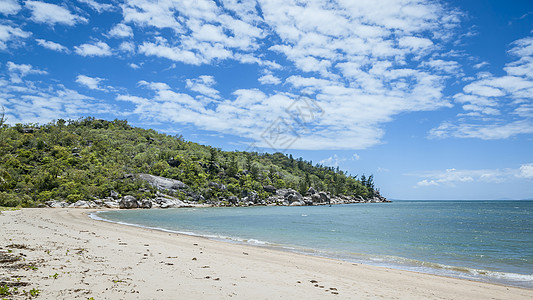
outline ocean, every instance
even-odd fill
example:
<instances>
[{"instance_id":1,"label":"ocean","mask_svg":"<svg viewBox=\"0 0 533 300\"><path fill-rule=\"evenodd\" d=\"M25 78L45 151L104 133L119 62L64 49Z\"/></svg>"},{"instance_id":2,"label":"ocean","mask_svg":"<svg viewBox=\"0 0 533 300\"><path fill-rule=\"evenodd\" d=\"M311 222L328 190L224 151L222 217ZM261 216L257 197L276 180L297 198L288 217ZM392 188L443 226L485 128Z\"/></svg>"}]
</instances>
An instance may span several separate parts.
<instances>
[{"instance_id":1,"label":"ocean","mask_svg":"<svg viewBox=\"0 0 533 300\"><path fill-rule=\"evenodd\" d=\"M178 209L126 210L99 212L92 217L126 224L206 237L227 242L248 244L372 265L523 287L533 288L533 201L395 201L391 203L290 207L182 208Z\"/></svg>"}]
</instances>

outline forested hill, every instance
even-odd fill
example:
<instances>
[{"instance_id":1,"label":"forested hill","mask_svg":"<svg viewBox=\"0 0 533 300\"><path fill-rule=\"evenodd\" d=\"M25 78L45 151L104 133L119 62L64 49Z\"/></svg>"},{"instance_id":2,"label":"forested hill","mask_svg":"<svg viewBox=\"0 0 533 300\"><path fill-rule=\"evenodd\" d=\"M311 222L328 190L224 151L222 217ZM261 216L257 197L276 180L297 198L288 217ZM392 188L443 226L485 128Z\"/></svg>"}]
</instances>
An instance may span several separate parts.
<instances>
[{"instance_id":1,"label":"forested hill","mask_svg":"<svg viewBox=\"0 0 533 300\"><path fill-rule=\"evenodd\" d=\"M328 197L338 197L360 201L371 199L383 199L375 188L372 176L352 177L338 169L319 165L279 153L270 154L264 153L230 152L184 140L181 136L172 136L145 129L133 127L123 120L108 121L90 118L75 120L62 120L39 126L34 124L0 125L0 206L36 206L52 199L73 203L80 200L103 199L112 195L116 198L130 195L140 199L154 199L162 194L151 182L139 178L138 174L149 174L177 180L185 183L180 189L167 189L165 194L189 203L193 201L218 205L243 205L243 199L251 200L256 204L270 204L277 191L282 190L309 197L311 193L325 192Z\"/></svg>"}]
</instances>

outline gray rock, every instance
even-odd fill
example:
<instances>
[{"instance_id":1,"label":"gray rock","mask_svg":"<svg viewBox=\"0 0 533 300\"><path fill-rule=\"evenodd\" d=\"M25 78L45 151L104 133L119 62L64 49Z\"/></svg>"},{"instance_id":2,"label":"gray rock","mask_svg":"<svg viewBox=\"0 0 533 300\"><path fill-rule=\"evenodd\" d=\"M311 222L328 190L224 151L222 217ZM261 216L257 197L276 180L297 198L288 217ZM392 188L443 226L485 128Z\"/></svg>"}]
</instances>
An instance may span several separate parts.
<instances>
[{"instance_id":1,"label":"gray rock","mask_svg":"<svg viewBox=\"0 0 533 300\"><path fill-rule=\"evenodd\" d=\"M117 199L119 198L119 194L115 191L113 189L110 193L110 195L113 199Z\"/></svg>"},{"instance_id":2,"label":"gray rock","mask_svg":"<svg viewBox=\"0 0 533 300\"><path fill-rule=\"evenodd\" d=\"M208 186L219 190L225 191L223 190L226 190L226 186L224 184L220 184L215 182L210 182L209 181Z\"/></svg>"},{"instance_id":3,"label":"gray rock","mask_svg":"<svg viewBox=\"0 0 533 300\"><path fill-rule=\"evenodd\" d=\"M263 187L265 191L272 194L276 193L276 189L277 190L274 186L270 185L267 185Z\"/></svg>"},{"instance_id":4,"label":"gray rock","mask_svg":"<svg viewBox=\"0 0 533 300\"><path fill-rule=\"evenodd\" d=\"M129 195L124 197L119 201L119 207L125 209L139 208L139 204L135 197Z\"/></svg>"},{"instance_id":5,"label":"gray rock","mask_svg":"<svg viewBox=\"0 0 533 300\"><path fill-rule=\"evenodd\" d=\"M231 197L228 197L227 201L232 204L234 204L234 205L238 203L239 201L238 197L234 196L229 196Z\"/></svg>"},{"instance_id":6,"label":"gray rock","mask_svg":"<svg viewBox=\"0 0 533 300\"><path fill-rule=\"evenodd\" d=\"M308 192L307 190L307 195L312 195L316 193L316 191L313 187L309 187Z\"/></svg>"},{"instance_id":7,"label":"gray rock","mask_svg":"<svg viewBox=\"0 0 533 300\"><path fill-rule=\"evenodd\" d=\"M119 203L115 201L106 201L103 203L103 207L104 206L108 208L120 208Z\"/></svg>"},{"instance_id":8,"label":"gray rock","mask_svg":"<svg viewBox=\"0 0 533 300\"><path fill-rule=\"evenodd\" d=\"M319 195L322 203L325 203L330 202L330 197L324 192L319 192Z\"/></svg>"},{"instance_id":9,"label":"gray rock","mask_svg":"<svg viewBox=\"0 0 533 300\"><path fill-rule=\"evenodd\" d=\"M143 199L140 203L140 208L147 209L153 208L152 207L152 201L151 201L148 199Z\"/></svg>"},{"instance_id":10,"label":"gray rock","mask_svg":"<svg viewBox=\"0 0 533 300\"><path fill-rule=\"evenodd\" d=\"M291 203L290 202L290 206L302 206L305 204L299 201L295 201Z\"/></svg>"},{"instance_id":11,"label":"gray rock","mask_svg":"<svg viewBox=\"0 0 533 300\"><path fill-rule=\"evenodd\" d=\"M69 207L80 208L90 208L95 207L94 203L87 202L87 201L80 200L70 205L69 206Z\"/></svg>"},{"instance_id":12,"label":"gray rock","mask_svg":"<svg viewBox=\"0 0 533 300\"><path fill-rule=\"evenodd\" d=\"M69 206L69 204L63 201L50 200L45 202L46 206L53 208L64 208Z\"/></svg>"},{"instance_id":13,"label":"gray rock","mask_svg":"<svg viewBox=\"0 0 533 300\"><path fill-rule=\"evenodd\" d=\"M292 189L289 189L284 195L284 199L288 201L290 202L288 203L297 202L302 202L303 200L303 196L299 193L296 191Z\"/></svg>"},{"instance_id":14,"label":"gray rock","mask_svg":"<svg viewBox=\"0 0 533 300\"><path fill-rule=\"evenodd\" d=\"M139 178L147 182L154 187L161 190L165 190L174 191L188 188L188 186L184 183L178 180L171 179L163 177L148 174L144 174L140 173L142 174L138 174L138 178Z\"/></svg>"},{"instance_id":15,"label":"gray rock","mask_svg":"<svg viewBox=\"0 0 533 300\"><path fill-rule=\"evenodd\" d=\"M312 194L311 196L311 200L316 203L320 203L322 202L321 199L320 195L315 193L316 194Z\"/></svg>"}]
</instances>

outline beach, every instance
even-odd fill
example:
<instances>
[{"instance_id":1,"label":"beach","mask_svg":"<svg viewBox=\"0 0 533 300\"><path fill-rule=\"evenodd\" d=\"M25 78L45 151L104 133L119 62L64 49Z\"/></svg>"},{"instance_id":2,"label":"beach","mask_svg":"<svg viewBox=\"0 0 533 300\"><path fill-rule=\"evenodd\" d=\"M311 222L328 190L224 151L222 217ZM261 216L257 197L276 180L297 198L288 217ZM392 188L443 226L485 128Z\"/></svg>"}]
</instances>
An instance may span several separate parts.
<instances>
[{"instance_id":1,"label":"beach","mask_svg":"<svg viewBox=\"0 0 533 300\"><path fill-rule=\"evenodd\" d=\"M259 247L216 241L204 238L135 227L90 219L87 215L93 210L81 209L48 209L42 208L3 212L0 216L0 254L4 257L20 257L18 261L0 260L0 286L6 283L14 286L18 281L19 291L12 296L16 298L27 298L20 291L38 290L38 298L47 299L161 299L293 299L297 298L314 299L376 299L529 299L533 298L533 290L365 265Z\"/></svg>"}]
</instances>

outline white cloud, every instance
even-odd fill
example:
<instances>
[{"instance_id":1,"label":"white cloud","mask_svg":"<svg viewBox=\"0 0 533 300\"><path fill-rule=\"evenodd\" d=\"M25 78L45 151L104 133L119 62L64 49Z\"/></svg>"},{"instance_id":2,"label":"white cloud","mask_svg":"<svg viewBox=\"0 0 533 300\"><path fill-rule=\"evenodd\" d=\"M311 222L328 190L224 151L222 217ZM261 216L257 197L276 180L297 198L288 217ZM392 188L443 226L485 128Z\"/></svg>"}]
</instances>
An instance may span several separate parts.
<instances>
[{"instance_id":1,"label":"white cloud","mask_svg":"<svg viewBox=\"0 0 533 300\"><path fill-rule=\"evenodd\" d=\"M118 49L125 52L134 53L135 51L135 46L133 42L122 42L119 46L119 48Z\"/></svg>"},{"instance_id":2,"label":"white cloud","mask_svg":"<svg viewBox=\"0 0 533 300\"><path fill-rule=\"evenodd\" d=\"M519 177L529 179L533 179L533 164L524 164L519 168L520 172L518 176Z\"/></svg>"},{"instance_id":3,"label":"white cloud","mask_svg":"<svg viewBox=\"0 0 533 300\"><path fill-rule=\"evenodd\" d=\"M417 182L416 186L423 187L432 186L436 186L440 185L434 180L429 180L425 179L418 182Z\"/></svg>"},{"instance_id":4,"label":"white cloud","mask_svg":"<svg viewBox=\"0 0 533 300\"><path fill-rule=\"evenodd\" d=\"M416 183L415 187L424 187L444 185L453 187L457 184L472 183L494 183L492 184L502 183L510 181L515 181L519 178L524 179L533 179L533 164L524 164L517 168L491 169L467 170L448 169L444 171L433 171L410 174L404 174L410 176L414 176L424 178Z\"/></svg>"},{"instance_id":5,"label":"white cloud","mask_svg":"<svg viewBox=\"0 0 533 300\"><path fill-rule=\"evenodd\" d=\"M16 14L20 11L21 7L18 2L17 0L2 0L4 1L0 2L0 13L5 15Z\"/></svg>"},{"instance_id":6,"label":"white cloud","mask_svg":"<svg viewBox=\"0 0 533 300\"><path fill-rule=\"evenodd\" d=\"M117 24L110 30L109 35L113 37L124 38L129 37L133 37L133 31L131 27L122 23L118 23L120 24Z\"/></svg>"},{"instance_id":7,"label":"white cloud","mask_svg":"<svg viewBox=\"0 0 533 300\"><path fill-rule=\"evenodd\" d=\"M91 77L84 75L78 75L76 79L76 82L90 89L103 91L108 90L100 86L100 83L105 80L105 79L97 77Z\"/></svg>"},{"instance_id":8,"label":"white cloud","mask_svg":"<svg viewBox=\"0 0 533 300\"><path fill-rule=\"evenodd\" d=\"M17 80L9 82L3 82L0 79L0 101L5 108L8 115L10 124L21 123L39 123L43 124L60 118L69 119L76 119L88 115L95 116L99 114L109 113L113 113L113 107L98 100L84 95L76 91L67 88L60 84L55 84L48 82L43 82L40 77L38 80L32 80L30 76L22 80ZM18 74L19 78L33 74L45 74L45 72L37 69L29 65L19 65L8 62L4 72L9 76L14 73Z\"/></svg>"},{"instance_id":9,"label":"white cloud","mask_svg":"<svg viewBox=\"0 0 533 300\"><path fill-rule=\"evenodd\" d=\"M78 0L79 2L84 3L88 5L93 9L99 13L106 11L110 11L114 10L114 6L111 4L103 4L98 2L94 0Z\"/></svg>"},{"instance_id":10,"label":"white cloud","mask_svg":"<svg viewBox=\"0 0 533 300\"><path fill-rule=\"evenodd\" d=\"M45 23L50 25L61 24L71 26L77 23L86 23L87 19L83 17L76 15L72 14L69 10L61 6L53 4L37 1L26 1L25 4L26 7L31 10L32 15L31 20L38 23Z\"/></svg>"},{"instance_id":11,"label":"white cloud","mask_svg":"<svg viewBox=\"0 0 533 300\"><path fill-rule=\"evenodd\" d=\"M208 97L216 99L220 98L219 93L216 89L212 88L216 83L213 76L202 75L195 79L186 79L186 87L191 90L199 93Z\"/></svg>"},{"instance_id":12,"label":"white cloud","mask_svg":"<svg viewBox=\"0 0 533 300\"><path fill-rule=\"evenodd\" d=\"M359 160L360 159L360 155L359 155L356 153L355 152L352 156L351 160Z\"/></svg>"},{"instance_id":13,"label":"white cloud","mask_svg":"<svg viewBox=\"0 0 533 300\"><path fill-rule=\"evenodd\" d=\"M521 134L533 134L533 37L526 37L512 43L509 52L517 59L505 65L504 70L507 74L502 76L495 76L486 72L480 72L475 80L463 87L463 93L459 93L454 96L455 102L461 104L465 113L459 113L461 119L456 123L448 121L429 131L429 137L444 138L448 137L469 138L477 138L489 140L496 139L506 139ZM482 66L473 66L477 68ZM495 115L498 119L493 118Z\"/></svg>"},{"instance_id":14,"label":"white cloud","mask_svg":"<svg viewBox=\"0 0 533 300\"><path fill-rule=\"evenodd\" d=\"M322 165L330 167L339 167L339 164L346 160L345 158L340 158L335 154L332 156L327 158L320 161L318 162Z\"/></svg>"},{"instance_id":15,"label":"white cloud","mask_svg":"<svg viewBox=\"0 0 533 300\"><path fill-rule=\"evenodd\" d=\"M32 35L30 34L32 33L24 31L19 28L14 27L7 25L0 24L0 50L6 50L8 47L8 43L17 43L19 40L27 38Z\"/></svg>"},{"instance_id":16,"label":"white cloud","mask_svg":"<svg viewBox=\"0 0 533 300\"><path fill-rule=\"evenodd\" d=\"M74 47L76 53L82 56L108 56L112 55L112 52L110 48L106 43L100 41L90 44L88 43L77 46Z\"/></svg>"},{"instance_id":17,"label":"white cloud","mask_svg":"<svg viewBox=\"0 0 533 300\"><path fill-rule=\"evenodd\" d=\"M66 47L58 43L52 42L53 41L48 41L41 39L36 39L37 43L41 46L48 49L55 51L69 53L67 52L71 52Z\"/></svg>"},{"instance_id":18,"label":"white cloud","mask_svg":"<svg viewBox=\"0 0 533 300\"><path fill-rule=\"evenodd\" d=\"M281 80L277 77L271 74L267 74L258 78L258 81L262 84L268 84L277 85L281 83Z\"/></svg>"},{"instance_id":19,"label":"white cloud","mask_svg":"<svg viewBox=\"0 0 533 300\"><path fill-rule=\"evenodd\" d=\"M261 136L280 118L287 128L284 136L292 140L290 147L296 149L362 149L379 143L384 133L383 124L392 121L396 115L416 111L434 110L451 106L450 100L443 97L446 80L452 76L460 77L461 67L444 53L444 45L449 42L460 22L461 14L435 2L425 3L414 1L365 2L343 0L325 5L320 1L297 1L263 0L253 3L226 0L217 3L203 0L192 2L134 0L121 5L125 24L157 32L148 39L139 41L138 52L147 56L153 56L192 65L215 64L227 60L257 64L270 69L259 77L258 81L263 84L281 85L281 78L287 78L281 90L267 93L252 89L236 89L230 97L223 97L210 85L201 85L203 95L212 98L219 97L215 104L197 96L209 109L188 112L192 117L176 118L187 110L174 103L167 103L157 91L153 98L142 98L162 104L167 109L161 112L170 122L191 123L201 128L235 134L252 139L260 146L272 146L271 142ZM295 121L285 112L293 101L300 99L303 94L320 107L321 112L303 125ZM155 108L142 105L136 108L145 117L161 118L155 113ZM190 80L186 83L191 90L198 92L201 86L195 81ZM281 70L277 59L290 62Z\"/></svg>"},{"instance_id":20,"label":"white cloud","mask_svg":"<svg viewBox=\"0 0 533 300\"><path fill-rule=\"evenodd\" d=\"M47 72L42 70L36 69L31 65L27 64L16 64L10 61L8 61L6 65L7 66L11 82L14 83L20 83L22 82L22 78L28 75L40 75L47 74Z\"/></svg>"},{"instance_id":21,"label":"white cloud","mask_svg":"<svg viewBox=\"0 0 533 300\"><path fill-rule=\"evenodd\" d=\"M130 63L129 66L133 69L138 69L141 67L139 65L134 63Z\"/></svg>"}]
</instances>

